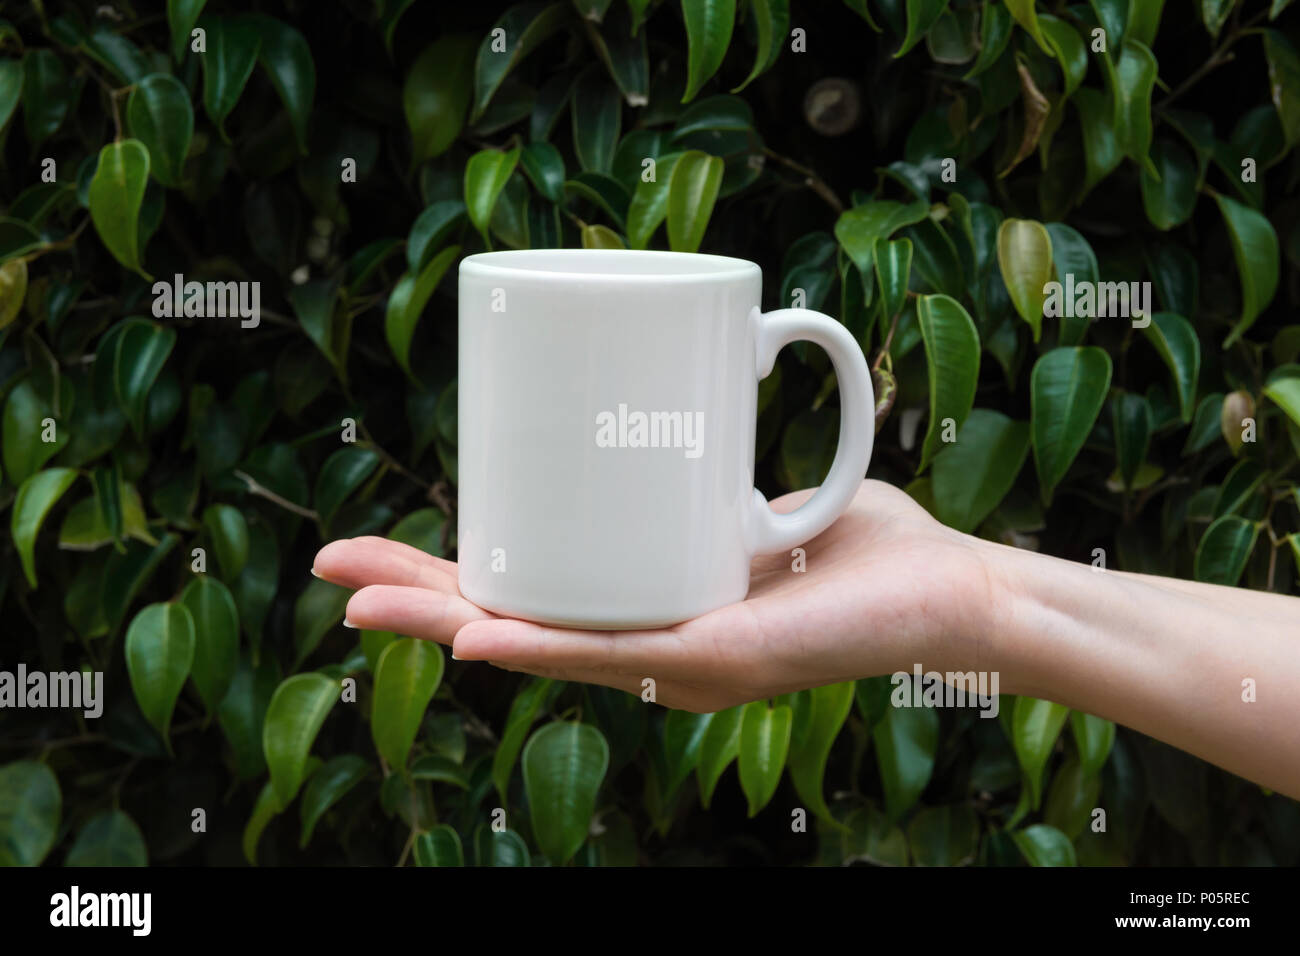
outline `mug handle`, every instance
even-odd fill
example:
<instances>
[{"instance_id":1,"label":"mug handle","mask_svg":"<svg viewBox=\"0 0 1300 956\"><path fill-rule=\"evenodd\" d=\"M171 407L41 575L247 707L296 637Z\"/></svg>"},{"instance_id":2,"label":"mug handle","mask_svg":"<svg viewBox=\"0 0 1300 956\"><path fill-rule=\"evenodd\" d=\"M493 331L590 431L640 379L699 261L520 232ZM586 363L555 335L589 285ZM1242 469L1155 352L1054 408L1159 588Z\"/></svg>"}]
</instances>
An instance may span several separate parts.
<instances>
[{"instance_id":1,"label":"mug handle","mask_svg":"<svg viewBox=\"0 0 1300 956\"><path fill-rule=\"evenodd\" d=\"M862 483L872 452L874 439L874 391L864 355L851 333L840 323L823 313L801 308L785 308L762 314L757 309L751 314L756 323L756 357L757 379L770 375L781 347L796 341L808 341L821 347L831 360L837 378L840 395L841 420L836 452L827 478L811 498L794 511L783 515L772 511L762 493L753 489L753 515L749 527L749 553L764 554L790 550L822 532L844 512Z\"/></svg>"}]
</instances>

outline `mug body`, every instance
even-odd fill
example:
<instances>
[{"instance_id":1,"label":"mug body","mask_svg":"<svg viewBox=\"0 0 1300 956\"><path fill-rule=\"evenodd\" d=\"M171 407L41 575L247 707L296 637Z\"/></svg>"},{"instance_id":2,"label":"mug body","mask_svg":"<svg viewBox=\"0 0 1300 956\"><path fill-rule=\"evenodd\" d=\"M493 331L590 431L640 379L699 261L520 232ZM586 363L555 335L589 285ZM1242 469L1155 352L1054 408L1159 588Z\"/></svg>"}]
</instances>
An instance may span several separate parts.
<instances>
[{"instance_id":1,"label":"mug body","mask_svg":"<svg viewBox=\"0 0 1300 956\"><path fill-rule=\"evenodd\" d=\"M465 258L459 270L458 523L459 586L466 599L497 613L557 625L592 628L650 627L675 623L744 598L748 588L750 558L745 534L752 507L756 403L756 325L761 294L761 272L756 264L727 257L654 251L552 249L486 253Z\"/></svg>"}]
</instances>

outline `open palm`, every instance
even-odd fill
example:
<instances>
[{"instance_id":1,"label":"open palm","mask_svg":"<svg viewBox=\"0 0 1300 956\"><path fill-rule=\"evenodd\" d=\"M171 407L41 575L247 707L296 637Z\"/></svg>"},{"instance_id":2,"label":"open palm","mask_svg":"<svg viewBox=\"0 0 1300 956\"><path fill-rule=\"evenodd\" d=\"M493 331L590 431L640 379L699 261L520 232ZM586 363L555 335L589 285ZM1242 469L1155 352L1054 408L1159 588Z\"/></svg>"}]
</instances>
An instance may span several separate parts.
<instances>
[{"instance_id":1,"label":"open palm","mask_svg":"<svg viewBox=\"0 0 1300 956\"><path fill-rule=\"evenodd\" d=\"M902 491L881 482L865 480L846 513L825 532L805 544L802 563L783 553L754 559L747 599L668 628L633 631L568 630L497 616L460 596L456 564L394 541L370 536L332 542L318 552L313 571L324 579L358 591L349 601L346 620L353 627L390 631L452 645L455 659L485 661L509 670L642 692L645 678L653 678L657 702L675 708L704 713L805 688L955 660L977 667L978 648L965 645L974 613L982 613L988 593L984 564L971 539L939 524ZM776 499L771 505L779 512L790 512L813 493L809 489Z\"/></svg>"}]
</instances>

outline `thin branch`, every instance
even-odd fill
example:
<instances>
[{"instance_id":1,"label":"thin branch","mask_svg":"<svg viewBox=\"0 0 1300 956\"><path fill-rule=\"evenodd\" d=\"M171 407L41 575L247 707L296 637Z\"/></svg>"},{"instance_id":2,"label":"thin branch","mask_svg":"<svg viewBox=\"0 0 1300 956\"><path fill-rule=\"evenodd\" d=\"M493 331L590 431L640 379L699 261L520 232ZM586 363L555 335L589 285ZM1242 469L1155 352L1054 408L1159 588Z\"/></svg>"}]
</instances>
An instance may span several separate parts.
<instances>
[{"instance_id":1,"label":"thin branch","mask_svg":"<svg viewBox=\"0 0 1300 956\"><path fill-rule=\"evenodd\" d=\"M319 520L319 514L313 510L299 505L284 498L262 485L242 470L235 469L234 474L245 482L250 493L264 498L300 516L313 520Z\"/></svg>"},{"instance_id":2,"label":"thin branch","mask_svg":"<svg viewBox=\"0 0 1300 956\"><path fill-rule=\"evenodd\" d=\"M818 174L811 169L789 158L777 153L770 148L764 147L764 155L805 177L805 184L819 196L838 214L844 212L844 206L837 196Z\"/></svg>"}]
</instances>

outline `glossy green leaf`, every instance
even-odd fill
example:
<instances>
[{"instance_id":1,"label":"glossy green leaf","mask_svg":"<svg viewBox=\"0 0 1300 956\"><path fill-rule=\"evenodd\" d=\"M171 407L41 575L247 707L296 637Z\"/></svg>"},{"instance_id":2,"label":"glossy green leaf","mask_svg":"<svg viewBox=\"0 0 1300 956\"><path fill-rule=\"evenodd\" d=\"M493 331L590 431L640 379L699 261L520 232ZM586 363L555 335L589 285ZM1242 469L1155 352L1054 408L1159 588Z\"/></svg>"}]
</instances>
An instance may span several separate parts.
<instances>
[{"instance_id":1,"label":"glossy green leaf","mask_svg":"<svg viewBox=\"0 0 1300 956\"><path fill-rule=\"evenodd\" d=\"M603 734L592 725L565 721L553 721L532 734L523 750L521 762L534 837L539 848L553 865L562 865L572 858L586 840L598 792L609 765L609 748Z\"/></svg>"},{"instance_id":2,"label":"glossy green leaf","mask_svg":"<svg viewBox=\"0 0 1300 956\"><path fill-rule=\"evenodd\" d=\"M1157 62L1150 49L1136 40L1127 39L1123 43L1114 67L1112 83L1113 88L1115 139L1120 152L1132 159L1149 175L1160 175L1149 157L1152 136L1151 99L1157 76Z\"/></svg>"},{"instance_id":3,"label":"glossy green leaf","mask_svg":"<svg viewBox=\"0 0 1300 956\"><path fill-rule=\"evenodd\" d=\"M1072 102L1079 114L1084 144L1085 164L1085 180L1081 191L1085 194L1110 174L1119 164L1124 155L1117 137L1115 118L1107 96L1099 90L1084 86L1076 90Z\"/></svg>"},{"instance_id":4,"label":"glossy green leaf","mask_svg":"<svg viewBox=\"0 0 1300 956\"><path fill-rule=\"evenodd\" d=\"M705 809L709 807L713 793L722 774L739 753L741 728L745 707L737 706L715 713L710 721L701 745L695 770L699 787L701 804Z\"/></svg>"},{"instance_id":5,"label":"glossy green leaf","mask_svg":"<svg viewBox=\"0 0 1300 956\"><path fill-rule=\"evenodd\" d=\"M62 808L62 798L57 778L47 765L33 761L17 761L0 767L0 866L38 866L54 845L58 832Z\"/></svg>"},{"instance_id":6,"label":"glossy green leaf","mask_svg":"<svg viewBox=\"0 0 1300 956\"><path fill-rule=\"evenodd\" d=\"M925 349L929 384L929 423L923 443L918 473L924 471L934 456L946 446L944 435L949 429L954 436L971 410L979 374L980 350L979 334L969 314L955 299L945 295L920 296L917 308L917 319Z\"/></svg>"},{"instance_id":7,"label":"glossy green leaf","mask_svg":"<svg viewBox=\"0 0 1300 956\"><path fill-rule=\"evenodd\" d=\"M1140 468L1145 462L1150 443L1153 421L1152 411L1146 397L1127 391L1119 391L1112 404L1112 427L1115 438L1117 469L1125 487L1131 490Z\"/></svg>"},{"instance_id":8,"label":"glossy green leaf","mask_svg":"<svg viewBox=\"0 0 1300 956\"><path fill-rule=\"evenodd\" d=\"M1077 751L1083 776L1090 777L1099 773L1109 757L1115 739L1116 725L1111 721L1077 711L1070 711L1070 724Z\"/></svg>"},{"instance_id":9,"label":"glossy green leaf","mask_svg":"<svg viewBox=\"0 0 1300 956\"><path fill-rule=\"evenodd\" d=\"M37 586L37 579L34 553L37 536L48 513L76 479L78 472L70 468L53 468L38 472L26 478L19 487L12 506L11 519L11 532L28 583L34 590Z\"/></svg>"},{"instance_id":10,"label":"glossy green leaf","mask_svg":"<svg viewBox=\"0 0 1300 956\"><path fill-rule=\"evenodd\" d=\"M1264 388L1264 395L1281 408L1296 425L1300 425L1300 369L1293 371L1289 370L1271 375Z\"/></svg>"},{"instance_id":11,"label":"glossy green leaf","mask_svg":"<svg viewBox=\"0 0 1300 956\"><path fill-rule=\"evenodd\" d=\"M465 865L463 850L459 836L453 828L445 824L439 824L427 832L418 835L413 846L413 855L418 867L457 867Z\"/></svg>"},{"instance_id":12,"label":"glossy green leaf","mask_svg":"<svg viewBox=\"0 0 1300 956\"><path fill-rule=\"evenodd\" d=\"M268 781L260 791L249 820L245 827L241 841L245 858L251 865L256 866L256 850L262 834L269 823L280 810L272 783Z\"/></svg>"},{"instance_id":13,"label":"glossy green leaf","mask_svg":"<svg viewBox=\"0 0 1300 956\"><path fill-rule=\"evenodd\" d=\"M842 213L837 220L834 230L835 237L864 276L872 272L877 240L886 239L899 229L921 221L929 212L929 205L923 199L907 204L889 200L871 200Z\"/></svg>"},{"instance_id":14,"label":"glossy green leaf","mask_svg":"<svg viewBox=\"0 0 1300 956\"><path fill-rule=\"evenodd\" d=\"M399 280L389 297L385 317L385 333L388 345L399 365L408 376L415 379L410 366L410 348L420 319L430 298L451 265L460 254L460 247L453 244L432 257L416 274L408 273Z\"/></svg>"},{"instance_id":15,"label":"glossy green leaf","mask_svg":"<svg viewBox=\"0 0 1300 956\"><path fill-rule=\"evenodd\" d=\"M172 57L178 62L182 60L192 41L192 31L205 5L208 0L167 0L167 14L170 27Z\"/></svg>"},{"instance_id":16,"label":"glossy green leaf","mask_svg":"<svg viewBox=\"0 0 1300 956\"><path fill-rule=\"evenodd\" d=\"M1031 376L1031 431L1033 452L1044 502L1050 502L1054 490L1064 477L1083 446L1100 412L1109 388L1112 368L1110 357L1098 347L1062 347L1042 355L1035 364Z\"/></svg>"},{"instance_id":17,"label":"glossy green leaf","mask_svg":"<svg viewBox=\"0 0 1300 956\"><path fill-rule=\"evenodd\" d=\"M1036 41L1041 49L1048 55L1052 55L1052 49L1044 37L1038 15L1035 9L1035 0L1003 0L1006 7L1019 25Z\"/></svg>"},{"instance_id":18,"label":"glossy green leaf","mask_svg":"<svg viewBox=\"0 0 1300 956\"><path fill-rule=\"evenodd\" d=\"M224 124L240 97L256 64L262 40L254 20L248 16L210 15L201 18L199 25L205 32L205 51L199 57L204 72L204 89L203 98L206 111L222 136L226 136Z\"/></svg>"},{"instance_id":19,"label":"glossy green leaf","mask_svg":"<svg viewBox=\"0 0 1300 956\"><path fill-rule=\"evenodd\" d=\"M327 811L370 774L370 764L361 756L354 754L343 754L326 761L321 768L312 774L303 790L300 805L302 828L299 846L306 847L310 841L317 823Z\"/></svg>"},{"instance_id":20,"label":"glossy green leaf","mask_svg":"<svg viewBox=\"0 0 1300 956\"><path fill-rule=\"evenodd\" d=\"M881 298L884 315L891 318L901 312L906 301L912 261L912 244L910 239L904 238L895 241L877 240L874 253L875 274L881 293Z\"/></svg>"},{"instance_id":21,"label":"glossy green leaf","mask_svg":"<svg viewBox=\"0 0 1300 956\"><path fill-rule=\"evenodd\" d=\"M498 794L503 801L507 800L510 778L516 761L532 726L538 718L554 686L554 681L547 679L532 679L524 685L512 702L507 717L504 732L493 756L492 779Z\"/></svg>"},{"instance_id":22,"label":"glossy green leaf","mask_svg":"<svg viewBox=\"0 0 1300 956\"><path fill-rule=\"evenodd\" d=\"M21 100L24 81L23 61L19 59L5 58L0 60L0 130L5 127L16 110Z\"/></svg>"},{"instance_id":23,"label":"glossy green leaf","mask_svg":"<svg viewBox=\"0 0 1300 956\"><path fill-rule=\"evenodd\" d=\"M79 831L64 864L70 867L142 867L147 865L147 849L144 837L136 823L123 811L115 809L102 811L89 819Z\"/></svg>"},{"instance_id":24,"label":"glossy green leaf","mask_svg":"<svg viewBox=\"0 0 1300 956\"><path fill-rule=\"evenodd\" d=\"M512 830L496 830L486 825L480 825L476 830L474 836L475 862L477 866L510 867L527 867L531 865L531 858L527 846L519 834Z\"/></svg>"},{"instance_id":25,"label":"glossy green leaf","mask_svg":"<svg viewBox=\"0 0 1300 956\"><path fill-rule=\"evenodd\" d=\"M985 5L981 13L979 50L974 63L962 79L969 80L985 72L997 62L1005 50L1013 32L1013 23L1010 11L1005 5L993 3Z\"/></svg>"},{"instance_id":26,"label":"glossy green leaf","mask_svg":"<svg viewBox=\"0 0 1300 956\"><path fill-rule=\"evenodd\" d=\"M667 225L670 249L680 252L696 252L709 222L723 177L724 163L722 158L691 150L682 154L673 167L668 193L667 210Z\"/></svg>"},{"instance_id":27,"label":"glossy green leaf","mask_svg":"<svg viewBox=\"0 0 1300 956\"><path fill-rule=\"evenodd\" d=\"M1194 574L1196 580L1204 582L1229 586L1235 586L1241 578L1259 533L1258 525L1237 515L1227 514L1212 522L1202 536L1195 555Z\"/></svg>"},{"instance_id":28,"label":"glossy green leaf","mask_svg":"<svg viewBox=\"0 0 1300 956\"><path fill-rule=\"evenodd\" d=\"M745 705L742 713L738 757L738 768L741 787L748 801L748 814L751 818L770 802L776 790L786 763L790 741L793 715L792 708L785 704L770 706L768 702L760 700Z\"/></svg>"},{"instance_id":29,"label":"glossy green leaf","mask_svg":"<svg viewBox=\"0 0 1300 956\"><path fill-rule=\"evenodd\" d=\"M243 513L234 506L217 503L206 508L203 514L203 525L213 544L218 564L225 579L230 582L238 577L248 560L250 545L248 525Z\"/></svg>"},{"instance_id":30,"label":"glossy green leaf","mask_svg":"<svg viewBox=\"0 0 1300 956\"><path fill-rule=\"evenodd\" d=\"M1167 312L1160 312L1153 315L1149 324L1141 330L1155 348L1173 376L1174 387L1178 398L1181 417L1184 423L1191 422L1196 400L1196 391L1201 369L1201 351L1199 339L1191 323L1182 316Z\"/></svg>"},{"instance_id":31,"label":"glossy green leaf","mask_svg":"<svg viewBox=\"0 0 1300 956\"><path fill-rule=\"evenodd\" d=\"M189 610L195 626L195 648L190 675L209 713L215 712L225 697L238 668L239 658L239 616L234 600L228 588L211 576L202 575L194 578L181 593L180 602Z\"/></svg>"},{"instance_id":32,"label":"glossy green leaf","mask_svg":"<svg viewBox=\"0 0 1300 956\"><path fill-rule=\"evenodd\" d=\"M299 595L294 606L294 641L296 653L295 670L316 648L327 632L341 621L352 591L322 579L312 579ZM250 565L257 548L250 555ZM238 602L238 590L235 596Z\"/></svg>"},{"instance_id":33,"label":"glossy green leaf","mask_svg":"<svg viewBox=\"0 0 1300 956\"><path fill-rule=\"evenodd\" d=\"M1144 207L1149 221L1159 229L1168 230L1186 222L1193 212L1197 197L1198 173L1194 159L1182 145L1172 140L1161 139L1151 148L1150 159L1158 174L1158 179L1145 170L1141 175L1141 188Z\"/></svg>"},{"instance_id":34,"label":"glossy green leaf","mask_svg":"<svg viewBox=\"0 0 1300 956\"><path fill-rule=\"evenodd\" d=\"M379 455L371 449L360 447L347 447L336 450L323 464L317 478L313 499L322 523L327 528L340 507L374 471L379 463Z\"/></svg>"},{"instance_id":35,"label":"glossy green leaf","mask_svg":"<svg viewBox=\"0 0 1300 956\"><path fill-rule=\"evenodd\" d=\"M23 75L21 86L25 128L28 140L35 147L59 129L72 106L72 96L67 71L57 54L49 46L26 50L22 62ZM11 76L9 88L11 92L16 84Z\"/></svg>"},{"instance_id":36,"label":"glossy green leaf","mask_svg":"<svg viewBox=\"0 0 1300 956\"><path fill-rule=\"evenodd\" d=\"M308 124L315 95L316 75L311 49L302 34L292 26L272 17L260 15L254 21L261 39L258 54L258 59L289 115L300 153L307 154Z\"/></svg>"},{"instance_id":37,"label":"glossy green leaf","mask_svg":"<svg viewBox=\"0 0 1300 956\"><path fill-rule=\"evenodd\" d=\"M473 123L483 114L504 79L530 52L555 33L574 12L571 4L562 0L550 3L532 2L519 3L509 8L486 34L480 44L474 66L473 110L470 118Z\"/></svg>"},{"instance_id":38,"label":"glossy green leaf","mask_svg":"<svg viewBox=\"0 0 1300 956\"><path fill-rule=\"evenodd\" d=\"M1031 866L1077 866L1076 852L1068 837L1059 830L1045 824L1036 824L1011 834L1012 839Z\"/></svg>"},{"instance_id":39,"label":"glossy green leaf","mask_svg":"<svg viewBox=\"0 0 1300 956\"><path fill-rule=\"evenodd\" d=\"M756 59L750 74L733 92L739 92L774 65L790 33L790 17L789 0L750 0L749 9L756 31Z\"/></svg>"},{"instance_id":40,"label":"glossy green leaf","mask_svg":"<svg viewBox=\"0 0 1300 956\"><path fill-rule=\"evenodd\" d=\"M1011 736L1014 749L1028 786L1030 808L1037 810L1041 802L1044 770L1069 713L1069 708L1059 704L1026 696L1018 696L1013 707Z\"/></svg>"},{"instance_id":41,"label":"glossy green leaf","mask_svg":"<svg viewBox=\"0 0 1300 956\"><path fill-rule=\"evenodd\" d=\"M626 248L618 234L601 225L585 225L581 231L583 248L590 249L621 249Z\"/></svg>"},{"instance_id":42,"label":"glossy green leaf","mask_svg":"<svg viewBox=\"0 0 1300 956\"><path fill-rule=\"evenodd\" d=\"M574 153L581 169L606 173L610 171L621 130L622 101L617 88L599 71L591 70L575 85L571 110Z\"/></svg>"},{"instance_id":43,"label":"glossy green leaf","mask_svg":"<svg viewBox=\"0 0 1300 956\"><path fill-rule=\"evenodd\" d=\"M1232 345L1252 326L1259 315L1272 300L1278 285L1280 256L1277 236L1271 223L1261 213L1225 196L1216 193L1214 197L1224 218L1237 267L1241 286L1241 315L1223 343L1225 349Z\"/></svg>"},{"instance_id":44,"label":"glossy green leaf","mask_svg":"<svg viewBox=\"0 0 1300 956\"><path fill-rule=\"evenodd\" d=\"M667 768L667 778L664 789L665 799L670 801L682 784L698 764L703 742L713 718L714 714L700 714L679 710L670 710L665 719L664 730L664 751Z\"/></svg>"},{"instance_id":45,"label":"glossy green leaf","mask_svg":"<svg viewBox=\"0 0 1300 956\"><path fill-rule=\"evenodd\" d=\"M1005 219L997 231L997 257L1004 283L1018 314L1030 325L1035 342L1040 339L1044 304L1047 294L1045 287L1052 279L1053 261L1051 236L1042 224L1034 220Z\"/></svg>"},{"instance_id":46,"label":"glossy green leaf","mask_svg":"<svg viewBox=\"0 0 1300 956\"><path fill-rule=\"evenodd\" d=\"M445 663L441 649L436 643L410 638L400 638L387 646L380 656L375 671L371 723L371 732L377 750L391 769L403 768L428 706L442 678Z\"/></svg>"},{"instance_id":47,"label":"glossy green leaf","mask_svg":"<svg viewBox=\"0 0 1300 956\"><path fill-rule=\"evenodd\" d=\"M146 719L157 731L171 751L169 730L176 702L191 670L195 655L196 636L194 619L185 605L177 602L149 604L134 617L127 631L124 648L128 673L135 698Z\"/></svg>"},{"instance_id":48,"label":"glossy green leaf","mask_svg":"<svg viewBox=\"0 0 1300 956\"><path fill-rule=\"evenodd\" d=\"M403 88L403 108L412 140L412 166L443 154L456 139L462 129L473 92L471 67L475 53L474 38L461 34L445 34L426 47L413 63Z\"/></svg>"},{"instance_id":49,"label":"glossy green leaf","mask_svg":"<svg viewBox=\"0 0 1300 956\"><path fill-rule=\"evenodd\" d=\"M972 410L957 433L956 442L943 448L934 458L932 476L936 515L940 521L965 533L971 533L988 517L1011 489L1028 454L1030 443L1029 423L1014 421L998 411L977 408Z\"/></svg>"},{"instance_id":50,"label":"glossy green leaf","mask_svg":"<svg viewBox=\"0 0 1300 956\"><path fill-rule=\"evenodd\" d=\"M1043 37L1060 63L1064 78L1063 96L1067 99L1071 97L1086 75L1088 63L1088 51L1083 38L1072 24L1047 14L1041 14L1038 20Z\"/></svg>"},{"instance_id":51,"label":"glossy green leaf","mask_svg":"<svg viewBox=\"0 0 1300 956\"><path fill-rule=\"evenodd\" d=\"M276 689L267 708L263 724L262 743L277 812L287 807L297 794L304 779L310 749L331 708L340 697L340 682L319 673L303 673L286 678Z\"/></svg>"},{"instance_id":52,"label":"glossy green leaf","mask_svg":"<svg viewBox=\"0 0 1300 956\"><path fill-rule=\"evenodd\" d=\"M855 685L852 681L813 688L795 695L789 754L787 760L791 781L800 797L814 814L829 822L835 821L823 795L823 782L831 749L853 705Z\"/></svg>"},{"instance_id":53,"label":"glossy green leaf","mask_svg":"<svg viewBox=\"0 0 1300 956\"><path fill-rule=\"evenodd\" d=\"M126 117L131 134L145 146L150 156L149 170L158 181L168 186L179 187L183 176L183 169L193 136L194 120L189 94L179 81L167 74L151 74L135 86L127 100Z\"/></svg>"},{"instance_id":54,"label":"glossy green leaf","mask_svg":"<svg viewBox=\"0 0 1300 956\"><path fill-rule=\"evenodd\" d=\"M1300 58L1295 47L1284 34L1276 30L1263 30L1265 56L1268 63L1270 91L1282 128L1287 149L1300 142Z\"/></svg>"},{"instance_id":55,"label":"glossy green leaf","mask_svg":"<svg viewBox=\"0 0 1300 956\"><path fill-rule=\"evenodd\" d=\"M645 249L651 237L667 215L672 174L682 153L668 153L654 160L653 179L647 179L648 167L642 174L627 210L626 222L629 245L634 249Z\"/></svg>"},{"instance_id":56,"label":"glossy green leaf","mask_svg":"<svg viewBox=\"0 0 1300 956\"><path fill-rule=\"evenodd\" d=\"M465 167L464 182L464 199L470 220L483 237L485 244L491 248L488 232L488 225L500 194L518 162L520 150L516 148L507 152L491 149L481 150L472 156Z\"/></svg>"},{"instance_id":57,"label":"glossy green leaf","mask_svg":"<svg viewBox=\"0 0 1300 956\"><path fill-rule=\"evenodd\" d=\"M682 0L681 7L688 40L686 87L681 102L690 102L702 87L717 71L721 65L731 41L735 18L736 0Z\"/></svg>"},{"instance_id":58,"label":"glossy green leaf","mask_svg":"<svg viewBox=\"0 0 1300 956\"><path fill-rule=\"evenodd\" d=\"M562 203L564 198L565 167L563 157L555 146L547 142L541 141L527 144L523 149L520 156L520 165L539 193L551 202Z\"/></svg>"},{"instance_id":59,"label":"glossy green leaf","mask_svg":"<svg viewBox=\"0 0 1300 956\"><path fill-rule=\"evenodd\" d=\"M918 811L907 826L907 837L915 866L956 866L969 861L975 854L979 829L979 820L973 808L968 803L938 807L929 807Z\"/></svg>"},{"instance_id":60,"label":"glossy green leaf","mask_svg":"<svg viewBox=\"0 0 1300 956\"><path fill-rule=\"evenodd\" d=\"M882 718L872 729L872 737L885 800L887 816L890 822L896 822L913 806L928 783L933 772L939 737L939 716L933 708L909 706L891 706L886 709ZM909 699L913 689L909 681L895 688L894 694L906 693Z\"/></svg>"},{"instance_id":61,"label":"glossy green leaf","mask_svg":"<svg viewBox=\"0 0 1300 956\"><path fill-rule=\"evenodd\" d=\"M1085 774L1079 761L1073 757L1068 758L1054 776L1047 792L1043 807L1043 822L1059 830L1072 840L1077 839L1090 822L1093 810L1097 807L1101 784L1100 776Z\"/></svg>"},{"instance_id":62,"label":"glossy green leaf","mask_svg":"<svg viewBox=\"0 0 1300 956\"><path fill-rule=\"evenodd\" d=\"M150 168L150 153L140 140L129 139L105 145L100 152L98 165L90 185L88 196L90 214L96 230L105 246L121 264L147 278L151 278L142 269L139 220Z\"/></svg>"},{"instance_id":63,"label":"glossy green leaf","mask_svg":"<svg viewBox=\"0 0 1300 956\"><path fill-rule=\"evenodd\" d=\"M930 30L948 7L949 0L906 0L906 31L902 44L892 56L901 57L914 47Z\"/></svg>"}]
</instances>

